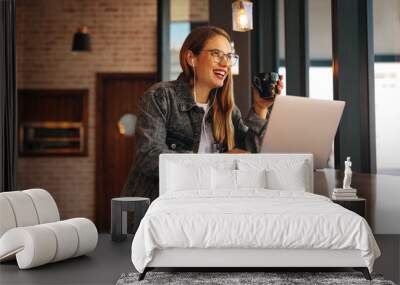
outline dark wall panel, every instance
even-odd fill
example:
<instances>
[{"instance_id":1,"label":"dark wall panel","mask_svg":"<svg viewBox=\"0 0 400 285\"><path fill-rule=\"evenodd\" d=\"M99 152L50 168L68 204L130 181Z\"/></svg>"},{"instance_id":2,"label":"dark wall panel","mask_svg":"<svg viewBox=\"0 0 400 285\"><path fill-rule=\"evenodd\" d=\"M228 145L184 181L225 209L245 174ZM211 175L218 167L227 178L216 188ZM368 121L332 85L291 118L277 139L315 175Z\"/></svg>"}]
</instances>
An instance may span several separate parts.
<instances>
[{"instance_id":1,"label":"dark wall panel","mask_svg":"<svg viewBox=\"0 0 400 285\"><path fill-rule=\"evenodd\" d=\"M338 134L335 140L335 168L342 168L347 156L352 156L353 170L363 172L376 172L375 132L374 111L374 80L373 37L372 0L332 0L333 63L334 73L334 99L346 101L346 106L343 115Z\"/></svg>"},{"instance_id":2,"label":"dark wall panel","mask_svg":"<svg viewBox=\"0 0 400 285\"><path fill-rule=\"evenodd\" d=\"M158 80L163 81L170 81L170 0L158 0L157 5L157 21L158 19L157 28L157 38L158 42L157 47L157 60Z\"/></svg>"},{"instance_id":3,"label":"dark wall panel","mask_svg":"<svg viewBox=\"0 0 400 285\"><path fill-rule=\"evenodd\" d=\"M252 72L253 75L259 72L268 72L273 71L278 72L279 66L279 45L278 22L279 15L278 10L278 0L255 0L253 13L254 21L254 29L251 33L252 37L252 48L251 52Z\"/></svg>"},{"instance_id":4,"label":"dark wall panel","mask_svg":"<svg viewBox=\"0 0 400 285\"><path fill-rule=\"evenodd\" d=\"M16 35L15 31L16 27L16 5L15 0L0 1L0 192L7 191L16 191L17 148L17 104L16 81Z\"/></svg>"},{"instance_id":5,"label":"dark wall panel","mask_svg":"<svg viewBox=\"0 0 400 285\"><path fill-rule=\"evenodd\" d=\"M285 0L284 6L285 24L285 54L286 76L286 93L292 95L307 97L309 96L309 48L308 25L308 0Z\"/></svg>"}]
</instances>

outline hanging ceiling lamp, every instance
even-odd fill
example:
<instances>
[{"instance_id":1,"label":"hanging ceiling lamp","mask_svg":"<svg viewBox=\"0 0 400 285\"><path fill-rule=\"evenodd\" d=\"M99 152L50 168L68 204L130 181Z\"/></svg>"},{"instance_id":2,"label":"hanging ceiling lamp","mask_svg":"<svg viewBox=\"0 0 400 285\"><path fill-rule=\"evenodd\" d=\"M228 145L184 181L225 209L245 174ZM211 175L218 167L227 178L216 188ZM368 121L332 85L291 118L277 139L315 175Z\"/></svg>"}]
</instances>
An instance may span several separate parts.
<instances>
[{"instance_id":1,"label":"hanging ceiling lamp","mask_svg":"<svg viewBox=\"0 0 400 285\"><path fill-rule=\"evenodd\" d=\"M233 27L233 31L244 32L249 31L253 29L253 18L252 16L253 4L251 1L241 0L237 0L232 3L232 13Z\"/></svg>"},{"instance_id":2,"label":"hanging ceiling lamp","mask_svg":"<svg viewBox=\"0 0 400 285\"><path fill-rule=\"evenodd\" d=\"M91 44L89 31L87 26L83 26L79 27L73 38L72 51L78 52L87 51L91 51Z\"/></svg>"},{"instance_id":3,"label":"hanging ceiling lamp","mask_svg":"<svg viewBox=\"0 0 400 285\"><path fill-rule=\"evenodd\" d=\"M86 1L81 0L80 5L81 5L80 10L80 18L81 24L74 35L73 39L72 50L74 52L78 52L91 51L91 43L89 31L88 26L84 25L85 21L84 16L84 7L87 7L87 3L85 3Z\"/></svg>"}]
</instances>

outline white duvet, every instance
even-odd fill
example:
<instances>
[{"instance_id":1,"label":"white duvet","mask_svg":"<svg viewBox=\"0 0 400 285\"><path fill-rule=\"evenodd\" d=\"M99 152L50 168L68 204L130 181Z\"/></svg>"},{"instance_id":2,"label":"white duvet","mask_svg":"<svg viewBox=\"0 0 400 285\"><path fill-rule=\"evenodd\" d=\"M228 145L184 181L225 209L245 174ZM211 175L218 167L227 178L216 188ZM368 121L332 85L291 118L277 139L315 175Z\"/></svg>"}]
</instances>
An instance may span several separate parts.
<instances>
[{"instance_id":1,"label":"white duvet","mask_svg":"<svg viewBox=\"0 0 400 285\"><path fill-rule=\"evenodd\" d=\"M327 198L322 196L304 192L257 189L243 189L239 191L220 191L216 193L211 193L195 191L173 192L162 195L153 202L141 222L132 244L132 261L136 269L141 273L152 258L155 249L176 248L271 248L278 249L282 248L299 249L359 249L367 267L372 271L374 260L381 254L368 224L362 217L332 202Z\"/></svg>"}]
</instances>

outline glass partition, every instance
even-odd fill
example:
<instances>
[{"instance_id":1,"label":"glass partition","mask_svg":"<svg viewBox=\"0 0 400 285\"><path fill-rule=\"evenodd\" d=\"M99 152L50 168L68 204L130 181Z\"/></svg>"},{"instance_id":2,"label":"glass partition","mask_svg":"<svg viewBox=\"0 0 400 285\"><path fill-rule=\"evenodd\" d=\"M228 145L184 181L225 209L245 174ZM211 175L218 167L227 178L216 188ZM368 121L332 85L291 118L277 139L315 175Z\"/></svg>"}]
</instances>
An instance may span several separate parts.
<instances>
[{"instance_id":1,"label":"glass partition","mask_svg":"<svg viewBox=\"0 0 400 285\"><path fill-rule=\"evenodd\" d=\"M400 1L396 0L387 0L383 1L373 0L373 7L374 28L375 74L375 108L376 146L377 172L383 174L400 175L400 113L399 109L400 105Z\"/></svg>"}]
</instances>

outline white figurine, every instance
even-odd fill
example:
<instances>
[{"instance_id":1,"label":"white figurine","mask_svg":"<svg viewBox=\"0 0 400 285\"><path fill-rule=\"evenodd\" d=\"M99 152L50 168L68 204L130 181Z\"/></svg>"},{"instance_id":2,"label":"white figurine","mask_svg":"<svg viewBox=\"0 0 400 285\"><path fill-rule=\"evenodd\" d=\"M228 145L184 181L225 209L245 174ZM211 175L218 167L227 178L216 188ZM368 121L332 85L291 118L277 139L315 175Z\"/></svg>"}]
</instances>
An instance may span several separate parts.
<instances>
[{"instance_id":1,"label":"white figurine","mask_svg":"<svg viewBox=\"0 0 400 285\"><path fill-rule=\"evenodd\" d=\"M350 160L350 157L347 157L347 159L345 162L344 180L343 181L343 189L351 189L352 171L351 169L352 163Z\"/></svg>"}]
</instances>

